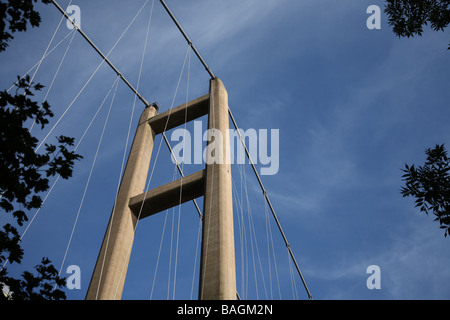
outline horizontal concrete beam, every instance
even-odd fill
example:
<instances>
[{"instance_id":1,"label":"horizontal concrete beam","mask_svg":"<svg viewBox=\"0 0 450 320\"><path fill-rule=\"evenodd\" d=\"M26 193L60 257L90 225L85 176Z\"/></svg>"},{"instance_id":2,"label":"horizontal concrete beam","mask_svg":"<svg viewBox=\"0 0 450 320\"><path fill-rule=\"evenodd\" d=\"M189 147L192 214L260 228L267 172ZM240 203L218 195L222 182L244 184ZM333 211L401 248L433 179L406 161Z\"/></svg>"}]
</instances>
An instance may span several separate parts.
<instances>
[{"instance_id":1,"label":"horizontal concrete beam","mask_svg":"<svg viewBox=\"0 0 450 320\"><path fill-rule=\"evenodd\" d=\"M193 100L187 103L157 115L151 118L148 122L151 127L156 134L158 134L176 127L200 117L208 113L209 105L209 94L203 96Z\"/></svg>"},{"instance_id":2,"label":"horizontal concrete beam","mask_svg":"<svg viewBox=\"0 0 450 320\"><path fill-rule=\"evenodd\" d=\"M195 173L164 185L143 193L130 199L129 206L134 214L141 219L165 210L180 204L180 192L181 194L181 203L189 201L204 195L204 186L205 170L202 170Z\"/></svg>"}]
</instances>

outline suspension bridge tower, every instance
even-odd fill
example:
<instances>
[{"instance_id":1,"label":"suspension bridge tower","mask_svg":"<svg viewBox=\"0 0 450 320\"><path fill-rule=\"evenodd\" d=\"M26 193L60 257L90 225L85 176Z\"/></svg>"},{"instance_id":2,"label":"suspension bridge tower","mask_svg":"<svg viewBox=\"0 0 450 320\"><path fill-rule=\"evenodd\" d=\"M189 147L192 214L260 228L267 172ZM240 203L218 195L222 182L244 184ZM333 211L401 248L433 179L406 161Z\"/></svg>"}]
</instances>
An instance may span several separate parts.
<instances>
[{"instance_id":1,"label":"suspension bridge tower","mask_svg":"<svg viewBox=\"0 0 450 320\"><path fill-rule=\"evenodd\" d=\"M147 106L140 117L128 160L86 296L86 299L112 300L121 298L132 247L137 221L177 205L204 196L203 213L202 244L199 283L199 300L236 300L236 283L233 216L231 170L229 158L229 137L228 94L222 82L219 78L211 78L209 93L180 106L159 114L154 105ZM205 169L167 184L148 191L144 190L148 172L155 136L204 115L208 116L208 129L209 136L206 149L214 144L213 150L207 153Z\"/></svg>"},{"instance_id":2,"label":"suspension bridge tower","mask_svg":"<svg viewBox=\"0 0 450 320\"><path fill-rule=\"evenodd\" d=\"M233 300L237 298L236 281L233 218L233 206L230 155L229 117L240 137L247 156L292 260L310 299L312 298L290 246L244 142L239 133L239 129L228 105L228 94L221 80L214 75L163 0L159 0L179 30L210 76L209 93L180 106L159 114L156 105L149 104L82 30L56 2L51 0L54 5L120 78L146 106L139 120L124 172L122 178L86 296L90 300L97 299L108 300L121 299L135 234L136 227L139 220L191 200L203 196L202 233L202 242L198 297L202 300ZM146 192L145 188L155 136L161 133L168 144L165 132L202 116L208 116L208 136L205 169L185 177L178 165L182 178Z\"/></svg>"}]
</instances>

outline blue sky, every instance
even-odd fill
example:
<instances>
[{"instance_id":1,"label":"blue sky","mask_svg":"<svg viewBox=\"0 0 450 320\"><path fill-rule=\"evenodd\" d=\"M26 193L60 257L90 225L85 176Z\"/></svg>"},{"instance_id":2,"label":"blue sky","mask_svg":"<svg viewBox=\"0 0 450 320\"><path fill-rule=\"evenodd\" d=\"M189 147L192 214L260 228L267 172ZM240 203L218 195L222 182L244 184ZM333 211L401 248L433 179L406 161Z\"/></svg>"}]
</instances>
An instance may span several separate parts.
<instances>
[{"instance_id":1,"label":"blue sky","mask_svg":"<svg viewBox=\"0 0 450 320\"><path fill-rule=\"evenodd\" d=\"M213 71L224 83L228 91L230 108L242 129L280 129L280 165L278 174L262 178L313 297L317 299L450 299L450 246L437 223L414 208L414 201L400 196L403 163L424 163L424 149L443 143L450 146L450 134L448 126L450 93L448 89L450 69L449 33L426 30L421 38L398 39L387 25L387 17L382 13L380 31L366 28L367 6L375 4L383 8L384 1L347 0L343 1L251 0L240 1L166 0L168 4ZM195 257L199 219L190 202L172 211L142 220L138 225L123 299L148 299L151 294L161 236L164 229L164 241L152 299L190 299L192 289L192 277L197 275ZM121 82L118 87L99 152L64 265L63 276L68 265L77 265L81 268L82 290L65 290L69 300L84 298L109 217L119 177L130 119L133 131L143 106L138 99L133 110L134 94ZM74 177L68 181L59 181L24 237L25 258L22 266L12 265L7 268L12 273L37 264L42 256L49 256L57 268L61 265L82 197L111 100L110 96L78 150L85 157L75 168ZM158 101L164 111L207 93L209 76L193 54L186 64L175 100L174 95L188 47L159 2L155 0L139 91L149 102ZM246 196L241 193L241 170L245 168L252 218L261 236L258 240L261 266L256 258L254 268L249 240L242 245L236 233L237 289L244 298L279 298L275 274L268 273L264 202L249 166L232 166L237 198ZM18 74L23 74L41 58L61 18L54 6L39 6L43 20L41 27L16 35L6 52L1 54L1 88L8 88ZM103 52L107 53L145 2L141 0L113 1L72 1L81 8L82 28ZM80 35L75 35L48 98L55 115L52 125L63 113L102 60ZM115 81L115 72L103 64L50 136L65 134L79 139ZM151 5L150 0L110 56L111 61L134 86L137 82ZM308 298L297 276L295 281L298 297L292 293L287 252L271 219L282 299ZM34 79L48 87L70 41L71 35L42 62ZM172 180L174 168L167 149L163 143L150 184L151 188ZM369 290L366 285L369 265L379 265L381 272L381 290ZM179 216L180 220L178 256L170 255L170 235L174 234L171 248L174 254ZM55 44L69 33L64 21L53 40ZM235 201L235 230L239 229L240 201ZM189 174L202 168L193 165L184 168ZM47 134L34 129L35 135L41 138ZM153 156L160 143L157 138ZM70 2L59 0L61 7ZM242 261L241 249L247 254Z\"/></svg>"}]
</instances>

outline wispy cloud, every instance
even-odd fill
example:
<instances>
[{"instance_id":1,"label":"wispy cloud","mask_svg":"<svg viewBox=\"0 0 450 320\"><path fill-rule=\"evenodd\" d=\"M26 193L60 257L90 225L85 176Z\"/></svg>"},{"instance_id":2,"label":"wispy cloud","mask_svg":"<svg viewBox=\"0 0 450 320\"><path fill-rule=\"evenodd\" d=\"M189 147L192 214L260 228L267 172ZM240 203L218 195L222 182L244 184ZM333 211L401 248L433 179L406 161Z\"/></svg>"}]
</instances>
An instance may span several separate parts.
<instances>
[{"instance_id":1,"label":"wispy cloud","mask_svg":"<svg viewBox=\"0 0 450 320\"><path fill-rule=\"evenodd\" d=\"M368 247L366 251L346 251L331 260L325 265L319 265L309 260L305 274L323 287L324 299L368 299L375 297L386 299L449 299L450 291L446 284L450 278L450 272L447 267L450 260L444 239L435 225L424 224L418 221L413 223L405 223L407 227L406 233L389 239L389 243L381 246L378 250ZM366 280L370 275L365 272L370 265L379 265L381 272L381 288L378 292L369 290L366 286Z\"/></svg>"}]
</instances>

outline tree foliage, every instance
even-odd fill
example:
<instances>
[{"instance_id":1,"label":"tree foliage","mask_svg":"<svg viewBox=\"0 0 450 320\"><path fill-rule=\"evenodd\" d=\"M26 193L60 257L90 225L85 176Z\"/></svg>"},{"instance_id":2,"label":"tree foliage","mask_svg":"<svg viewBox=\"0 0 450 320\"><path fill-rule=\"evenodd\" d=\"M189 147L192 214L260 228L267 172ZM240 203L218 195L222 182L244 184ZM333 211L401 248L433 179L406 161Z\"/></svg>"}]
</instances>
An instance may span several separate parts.
<instances>
[{"instance_id":1,"label":"tree foliage","mask_svg":"<svg viewBox=\"0 0 450 320\"><path fill-rule=\"evenodd\" d=\"M49 178L58 175L65 179L72 177L74 163L83 157L70 150L74 143L74 139L66 136L58 136L56 144L45 144L43 152L38 150L38 140L30 134L29 123L33 122L42 129L49 123L49 119L53 116L49 105L46 101L41 104L33 100L34 93L44 88L40 83L34 84L27 75L22 79L18 77L15 94L11 94L6 91L0 92L0 208L3 214L11 214L13 220L20 226L28 219L26 211L41 207L42 200L39 194L49 189ZM0 231L0 290L6 289L9 293L7 297L0 293L0 299L12 299L16 300L29 299L49 299L54 300L65 299L65 293L57 288L65 285L65 279L60 277L57 271L48 258L42 258L41 263L35 266L34 272L24 271L20 280L10 276L6 267L6 262L20 264L23 258L24 252L20 244L20 235L14 223L6 223ZM40 14L34 10L34 5L38 0L0 0L0 53L8 48L8 42L14 38L13 33L27 30L28 25L35 27L39 26L41 19ZM39 0L46 5L51 0Z\"/></svg>"},{"instance_id":2,"label":"tree foliage","mask_svg":"<svg viewBox=\"0 0 450 320\"><path fill-rule=\"evenodd\" d=\"M28 23L33 27L39 26L41 19L39 12L34 10L34 3L39 0L9 0L7 1L0 1L0 52L4 51L8 46L8 42L14 38L12 33L26 31L27 29ZM51 2L50 0L41 0L41 2L47 4Z\"/></svg>"},{"instance_id":3,"label":"tree foliage","mask_svg":"<svg viewBox=\"0 0 450 320\"><path fill-rule=\"evenodd\" d=\"M415 35L421 36L423 32L423 28L429 24L434 31L442 31L447 27L450 22L450 0L387 0L385 11L389 18L389 25L392 27L395 34L400 37L411 37Z\"/></svg>"},{"instance_id":4,"label":"tree foliage","mask_svg":"<svg viewBox=\"0 0 450 320\"><path fill-rule=\"evenodd\" d=\"M44 153L38 153L38 139L32 136L30 131L26 126L27 121L34 121L43 129L53 115L47 102L40 104L32 100L33 92L41 90L43 86L39 84L30 83L29 75L16 82L17 89L13 96L6 91L0 92L0 206L5 213L11 213L18 225L22 226L28 219L25 211L41 207L42 201L39 193L49 190L49 178L58 175L65 179L71 177L75 161L81 159L80 155L68 149L74 144L74 139L63 136L57 137L58 145L46 144ZM34 277L31 272L23 272L23 280L17 280L7 276L6 268L0 272L0 283L7 285L14 294L13 299L33 299L39 296L51 299L58 299L65 296L60 290L50 290L50 283L60 285L62 280L58 276L55 269L45 257L39 265L35 267L39 275ZM20 263L23 257L23 250L20 246L20 238L17 230L12 224L6 224L0 232L0 260L2 264L7 260L11 263Z\"/></svg>"},{"instance_id":5,"label":"tree foliage","mask_svg":"<svg viewBox=\"0 0 450 320\"><path fill-rule=\"evenodd\" d=\"M48 103L44 102L41 106L29 97L33 96L32 89L40 90L43 85L29 83L29 76L26 77L17 81L17 90L14 96L5 91L0 92L0 125L1 129L0 142L0 174L1 178L0 185L2 196L0 203L0 207L7 212L13 211L14 207L12 202L15 201L25 209L39 208L41 204L41 198L35 194L45 191L50 187L48 177L58 174L63 178L67 179L71 176L74 163L80 157L67 149L73 145L75 139L63 136L58 137L58 146L45 144L45 153L37 153L38 139L32 136L29 129L25 125L27 120L35 121L43 129L48 122L48 118L53 116ZM18 210L13 213L20 226L26 218L23 211Z\"/></svg>"},{"instance_id":6,"label":"tree foliage","mask_svg":"<svg viewBox=\"0 0 450 320\"><path fill-rule=\"evenodd\" d=\"M2 280L5 285L8 286L8 292L5 296L1 295L0 298L18 300L65 300L65 293L61 290L55 288L65 286L65 279L58 276L58 272L53 265L50 264L51 261L47 258L42 258L41 264L34 267L38 275L35 275L27 270L22 273L22 279L17 279L10 277L2 276Z\"/></svg>"},{"instance_id":7,"label":"tree foliage","mask_svg":"<svg viewBox=\"0 0 450 320\"><path fill-rule=\"evenodd\" d=\"M431 213L436 216L435 221L439 221L441 229L445 230L445 237L449 234L450 230L450 161L447 156L447 152L444 145L436 145L434 149L428 148L425 152L427 156L426 163L422 166L416 167L413 165L409 166L405 164L403 179L406 185L402 187L401 192L404 197L411 196L415 197L416 207L420 207L420 211L427 214Z\"/></svg>"}]
</instances>

